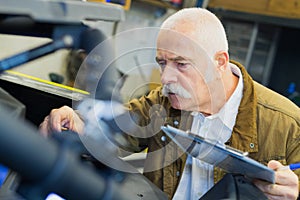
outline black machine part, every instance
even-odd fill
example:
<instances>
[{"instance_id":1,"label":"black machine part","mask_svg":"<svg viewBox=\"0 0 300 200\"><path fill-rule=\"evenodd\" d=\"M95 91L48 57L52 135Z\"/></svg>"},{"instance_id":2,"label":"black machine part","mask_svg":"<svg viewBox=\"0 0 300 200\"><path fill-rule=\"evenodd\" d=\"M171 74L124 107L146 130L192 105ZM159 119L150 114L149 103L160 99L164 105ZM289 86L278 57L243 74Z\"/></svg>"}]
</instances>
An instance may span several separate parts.
<instances>
[{"instance_id":1,"label":"black machine part","mask_svg":"<svg viewBox=\"0 0 300 200\"><path fill-rule=\"evenodd\" d=\"M24 123L15 119L8 117L6 113L6 109L1 107L0 117L1 117L0 125L1 129L0 134L0 162L19 174L24 184L34 186L35 190L20 190L19 192L28 199L44 199L51 192L58 194L67 199L127 199L125 195L118 193L117 184L112 181L107 181L104 176L95 171L93 167L81 161L76 153L65 145L61 146L51 140L48 140L39 135L35 129ZM26 191L31 191L27 195Z\"/></svg>"}]
</instances>

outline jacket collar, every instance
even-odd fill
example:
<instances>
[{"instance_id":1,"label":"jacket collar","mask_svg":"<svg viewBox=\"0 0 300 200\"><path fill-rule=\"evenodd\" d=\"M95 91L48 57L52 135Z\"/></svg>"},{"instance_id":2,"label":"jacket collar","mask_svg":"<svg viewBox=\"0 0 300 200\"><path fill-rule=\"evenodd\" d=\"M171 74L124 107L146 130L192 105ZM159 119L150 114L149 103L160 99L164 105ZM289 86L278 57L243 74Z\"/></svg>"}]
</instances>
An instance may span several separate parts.
<instances>
[{"instance_id":1,"label":"jacket collar","mask_svg":"<svg viewBox=\"0 0 300 200\"><path fill-rule=\"evenodd\" d=\"M241 71L243 79L244 85L243 92L243 96L238 110L238 114L236 119L236 123L233 129L233 132L230 141L230 146L241 150L245 152L257 152L258 150L257 131L257 127L256 123L257 113L256 109L257 105L257 99L254 87L254 83L253 80L244 67L239 63L235 61L229 61L236 65Z\"/></svg>"}]
</instances>

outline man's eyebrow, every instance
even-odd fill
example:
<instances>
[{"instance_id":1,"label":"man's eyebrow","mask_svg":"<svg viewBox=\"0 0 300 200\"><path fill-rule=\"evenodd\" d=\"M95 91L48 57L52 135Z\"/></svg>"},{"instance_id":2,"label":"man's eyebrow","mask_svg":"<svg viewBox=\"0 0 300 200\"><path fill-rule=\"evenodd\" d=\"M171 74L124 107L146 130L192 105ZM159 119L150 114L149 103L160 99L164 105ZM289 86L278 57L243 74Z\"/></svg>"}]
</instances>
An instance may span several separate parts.
<instances>
[{"instance_id":1,"label":"man's eyebrow","mask_svg":"<svg viewBox=\"0 0 300 200\"><path fill-rule=\"evenodd\" d=\"M178 56L176 57L168 59L172 61L176 61L189 60L181 56Z\"/></svg>"},{"instance_id":2,"label":"man's eyebrow","mask_svg":"<svg viewBox=\"0 0 300 200\"><path fill-rule=\"evenodd\" d=\"M190 60L181 56L179 56L172 58L166 60L168 60L177 62L178 61L187 60L185 61L190 61ZM164 60L165 60L165 59L157 57L154 59L158 62Z\"/></svg>"},{"instance_id":3,"label":"man's eyebrow","mask_svg":"<svg viewBox=\"0 0 300 200\"><path fill-rule=\"evenodd\" d=\"M162 61L164 59L157 57L155 57L156 62Z\"/></svg>"}]
</instances>

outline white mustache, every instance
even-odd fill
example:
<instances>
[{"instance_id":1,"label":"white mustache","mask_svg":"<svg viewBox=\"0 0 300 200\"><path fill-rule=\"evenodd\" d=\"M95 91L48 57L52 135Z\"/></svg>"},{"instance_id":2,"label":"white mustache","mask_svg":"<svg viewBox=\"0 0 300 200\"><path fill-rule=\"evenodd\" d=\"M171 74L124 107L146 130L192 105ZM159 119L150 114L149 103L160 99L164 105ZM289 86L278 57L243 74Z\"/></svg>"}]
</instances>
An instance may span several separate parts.
<instances>
[{"instance_id":1,"label":"white mustache","mask_svg":"<svg viewBox=\"0 0 300 200\"><path fill-rule=\"evenodd\" d=\"M180 85L178 84L173 83L164 85L163 84L162 93L164 96L168 96L170 94L168 93L173 93L183 98L190 98L192 97L190 93Z\"/></svg>"}]
</instances>

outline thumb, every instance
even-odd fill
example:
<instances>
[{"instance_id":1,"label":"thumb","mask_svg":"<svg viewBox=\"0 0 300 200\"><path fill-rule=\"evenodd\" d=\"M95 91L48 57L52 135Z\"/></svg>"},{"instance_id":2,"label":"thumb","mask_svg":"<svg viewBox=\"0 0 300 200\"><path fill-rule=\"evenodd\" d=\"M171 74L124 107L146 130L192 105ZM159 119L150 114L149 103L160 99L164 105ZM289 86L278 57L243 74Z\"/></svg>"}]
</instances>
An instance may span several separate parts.
<instances>
[{"instance_id":1,"label":"thumb","mask_svg":"<svg viewBox=\"0 0 300 200\"><path fill-rule=\"evenodd\" d=\"M269 160L268 167L274 170L278 169L279 168L284 166L279 162L274 160L271 160L270 162Z\"/></svg>"}]
</instances>

